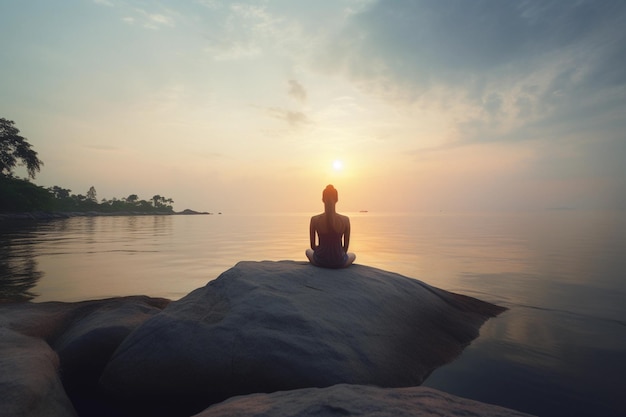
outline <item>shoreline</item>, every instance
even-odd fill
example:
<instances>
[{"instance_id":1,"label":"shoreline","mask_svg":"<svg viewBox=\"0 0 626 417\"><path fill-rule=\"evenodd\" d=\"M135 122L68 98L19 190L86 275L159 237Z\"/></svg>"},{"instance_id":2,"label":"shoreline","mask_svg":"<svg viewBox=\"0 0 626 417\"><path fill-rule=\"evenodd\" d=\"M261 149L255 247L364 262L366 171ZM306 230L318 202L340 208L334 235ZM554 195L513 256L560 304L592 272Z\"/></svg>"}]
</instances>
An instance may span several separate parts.
<instances>
[{"instance_id":1,"label":"shoreline","mask_svg":"<svg viewBox=\"0 0 626 417\"><path fill-rule=\"evenodd\" d=\"M173 211L169 212L156 211L154 212L132 211L102 212L98 211L76 212L52 212L40 211L16 213L0 213L0 222L12 220L36 220L34 221L45 220L66 219L76 217L90 217L113 216L159 216L182 215L213 215L213 213L207 212L198 212L190 209L186 209L177 213Z\"/></svg>"}]
</instances>

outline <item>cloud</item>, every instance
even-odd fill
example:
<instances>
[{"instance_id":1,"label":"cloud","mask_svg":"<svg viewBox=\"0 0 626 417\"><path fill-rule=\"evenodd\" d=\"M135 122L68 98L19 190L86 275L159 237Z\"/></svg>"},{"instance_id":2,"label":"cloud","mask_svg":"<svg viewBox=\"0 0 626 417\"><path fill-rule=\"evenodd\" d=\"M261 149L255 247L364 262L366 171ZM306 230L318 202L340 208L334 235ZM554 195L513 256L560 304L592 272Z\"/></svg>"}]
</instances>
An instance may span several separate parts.
<instances>
[{"instance_id":1,"label":"cloud","mask_svg":"<svg viewBox=\"0 0 626 417\"><path fill-rule=\"evenodd\" d=\"M204 50L213 56L214 60L225 61L244 60L252 58L284 59L290 62L297 60L306 55L313 46L315 37L303 29L299 17L291 18L282 14L282 10L270 10L269 6L253 4L237 3L228 3L223 7L213 8L209 18L205 15L202 21L204 36L209 44Z\"/></svg>"},{"instance_id":2,"label":"cloud","mask_svg":"<svg viewBox=\"0 0 626 417\"><path fill-rule=\"evenodd\" d=\"M233 61L254 58L262 55L266 44L267 33L276 21L261 7L239 4L234 4L226 9L219 9L220 20L217 26L208 22L205 37L209 42L209 46L205 48L206 52L210 53L215 61ZM215 5L205 5L213 11L217 10Z\"/></svg>"},{"instance_id":3,"label":"cloud","mask_svg":"<svg viewBox=\"0 0 626 417\"><path fill-rule=\"evenodd\" d=\"M312 123L308 117L302 112L282 109L276 108L268 108L267 110L270 116L277 119L285 121L293 128L301 127L301 126L310 124Z\"/></svg>"},{"instance_id":4,"label":"cloud","mask_svg":"<svg viewBox=\"0 0 626 417\"><path fill-rule=\"evenodd\" d=\"M122 21L131 24L139 23L145 28L155 30L165 27L175 28L176 17L178 13L169 9L162 8L158 11L150 11L140 8L134 6L132 2L121 2L114 3L109 0L94 0L94 3L110 7L115 7L123 14Z\"/></svg>"},{"instance_id":5,"label":"cloud","mask_svg":"<svg viewBox=\"0 0 626 417\"><path fill-rule=\"evenodd\" d=\"M304 88L298 81L294 80L288 80L288 94L297 101L301 103L305 102L307 98L307 94Z\"/></svg>"},{"instance_id":6,"label":"cloud","mask_svg":"<svg viewBox=\"0 0 626 417\"><path fill-rule=\"evenodd\" d=\"M604 2L582 1L565 6L559 1L502 2L495 0L480 2L452 1L442 2L430 0L402 2L383 0L362 13L355 15L339 39L337 53L332 57L341 60L355 73L363 74L384 72L417 85L428 85L442 80L464 83L472 76L488 75L499 69L516 69L526 72L538 63L555 58L554 54L583 46L592 51L600 40L593 37L617 36L623 39L624 35L618 15L624 16L626 8L621 2ZM369 70L356 67L372 59L383 65ZM620 45L614 44L615 48L623 50Z\"/></svg>"},{"instance_id":7,"label":"cloud","mask_svg":"<svg viewBox=\"0 0 626 417\"><path fill-rule=\"evenodd\" d=\"M169 16L165 14L159 13L153 13L146 11L142 9L136 9L136 11L139 15L143 17L142 21L145 28L158 30L163 27L175 27L175 22L173 16L171 16L171 12L167 12Z\"/></svg>"},{"instance_id":8,"label":"cloud","mask_svg":"<svg viewBox=\"0 0 626 417\"><path fill-rule=\"evenodd\" d=\"M321 58L320 68L345 74L364 91L395 103L420 103L425 106L445 108L460 128L470 129L462 136L465 141L492 140L507 137L520 139L526 126L568 130L571 123L583 126L602 111L606 118L608 109L619 107L626 112L626 101L622 92L626 85L626 32L622 25L626 17L626 3L619 1L596 2L591 0L574 2L548 1L504 2L496 0L479 2L422 0L401 2L381 0L360 13L352 15L344 28L329 39Z\"/></svg>"}]
</instances>

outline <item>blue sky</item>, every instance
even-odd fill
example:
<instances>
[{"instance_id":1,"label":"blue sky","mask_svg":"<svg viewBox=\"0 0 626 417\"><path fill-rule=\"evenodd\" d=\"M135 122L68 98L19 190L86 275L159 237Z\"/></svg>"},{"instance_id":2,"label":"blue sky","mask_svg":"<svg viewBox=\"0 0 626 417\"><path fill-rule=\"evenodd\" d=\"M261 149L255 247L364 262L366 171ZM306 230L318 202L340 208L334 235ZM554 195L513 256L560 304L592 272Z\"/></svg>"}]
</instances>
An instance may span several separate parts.
<instances>
[{"instance_id":1,"label":"blue sky","mask_svg":"<svg viewBox=\"0 0 626 417\"><path fill-rule=\"evenodd\" d=\"M45 163L35 182L44 186L59 185L81 194L94 185L100 198L163 195L174 199L176 209L190 208L213 211L321 211L320 192L328 182L340 190L340 210L410 211L417 210L515 210L556 208L626 208L626 28L626 1L374 1L370 0L229 2L214 0L162 1L77 0L60 2L4 0L0 17L0 116L14 121ZM334 160L342 160L342 169L333 169Z\"/></svg>"}]
</instances>

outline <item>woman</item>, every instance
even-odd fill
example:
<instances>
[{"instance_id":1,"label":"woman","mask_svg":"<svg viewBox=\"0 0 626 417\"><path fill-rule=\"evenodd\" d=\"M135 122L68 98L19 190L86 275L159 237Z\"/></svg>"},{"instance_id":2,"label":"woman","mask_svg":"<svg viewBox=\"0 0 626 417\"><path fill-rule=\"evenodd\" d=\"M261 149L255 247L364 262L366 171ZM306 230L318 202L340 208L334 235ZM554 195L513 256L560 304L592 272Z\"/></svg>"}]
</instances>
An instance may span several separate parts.
<instances>
[{"instance_id":1,"label":"woman","mask_svg":"<svg viewBox=\"0 0 626 417\"><path fill-rule=\"evenodd\" d=\"M348 249L350 240L350 222L349 217L336 213L335 206L338 201L338 194L336 189L332 185L328 185L323 192L322 199L325 208L324 213L312 217L310 223L310 244L311 248L306 250L306 256L313 265L329 268L344 268L350 266L354 261L357 256L353 253L348 253ZM319 243L320 244L316 244L316 234Z\"/></svg>"}]
</instances>

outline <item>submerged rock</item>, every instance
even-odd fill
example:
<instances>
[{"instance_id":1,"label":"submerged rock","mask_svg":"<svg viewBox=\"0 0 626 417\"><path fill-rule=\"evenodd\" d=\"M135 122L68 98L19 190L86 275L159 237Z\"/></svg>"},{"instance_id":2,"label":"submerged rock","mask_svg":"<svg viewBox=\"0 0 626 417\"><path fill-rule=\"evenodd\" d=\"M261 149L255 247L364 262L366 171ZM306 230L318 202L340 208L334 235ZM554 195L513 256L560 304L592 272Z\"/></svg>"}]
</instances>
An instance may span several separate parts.
<instances>
[{"instance_id":1,"label":"submerged rock","mask_svg":"<svg viewBox=\"0 0 626 417\"><path fill-rule=\"evenodd\" d=\"M431 417L454 416L509 417L523 417L528 415L500 407L458 397L425 387L395 388L384 388L356 385L345 385L341 384L326 388L309 388L265 394L254 394L232 398L208 408L193 417L308 417L313 416L336 417L354 416L365 417Z\"/></svg>"},{"instance_id":2,"label":"submerged rock","mask_svg":"<svg viewBox=\"0 0 626 417\"><path fill-rule=\"evenodd\" d=\"M100 381L101 388L120 401L148 402L157 407L187 408L196 412L212 403L237 395L314 387L326 387L342 383L393 387L418 386L436 368L453 360L478 334L478 330L485 320L502 312L503 308L472 298L437 289L417 280L358 264L343 270L329 270L291 261L267 262L241 262L204 287L171 304L160 313L149 319L123 341L106 367Z\"/></svg>"}]
</instances>

